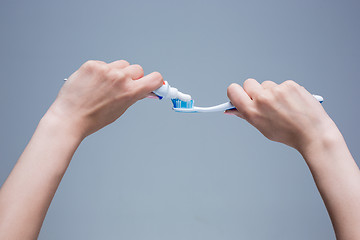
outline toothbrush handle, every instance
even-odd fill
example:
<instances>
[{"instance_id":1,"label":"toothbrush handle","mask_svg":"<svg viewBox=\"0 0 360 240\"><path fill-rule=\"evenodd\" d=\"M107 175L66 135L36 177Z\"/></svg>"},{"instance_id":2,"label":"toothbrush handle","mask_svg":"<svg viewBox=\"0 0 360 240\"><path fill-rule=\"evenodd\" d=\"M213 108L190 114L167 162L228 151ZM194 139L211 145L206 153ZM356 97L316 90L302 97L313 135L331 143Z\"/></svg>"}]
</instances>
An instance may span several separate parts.
<instances>
[{"instance_id":1,"label":"toothbrush handle","mask_svg":"<svg viewBox=\"0 0 360 240\"><path fill-rule=\"evenodd\" d=\"M194 107L193 109L197 112L218 112L232 109L236 109L235 108L231 102L227 102L225 103L210 107Z\"/></svg>"},{"instance_id":2,"label":"toothbrush handle","mask_svg":"<svg viewBox=\"0 0 360 240\"><path fill-rule=\"evenodd\" d=\"M314 98L321 103L322 103L324 99L323 98L322 96L317 95L313 95ZM226 110L237 109L229 102L230 105L226 106L229 108L225 109ZM224 105L226 104L222 104L220 105Z\"/></svg>"},{"instance_id":3,"label":"toothbrush handle","mask_svg":"<svg viewBox=\"0 0 360 240\"><path fill-rule=\"evenodd\" d=\"M323 97L318 95L313 95L317 101L318 100L321 104L324 100Z\"/></svg>"},{"instance_id":4,"label":"toothbrush handle","mask_svg":"<svg viewBox=\"0 0 360 240\"><path fill-rule=\"evenodd\" d=\"M229 102L231 105L230 107L225 109L224 111L229 110L236 109L236 107L231 104L233 103Z\"/></svg>"}]
</instances>

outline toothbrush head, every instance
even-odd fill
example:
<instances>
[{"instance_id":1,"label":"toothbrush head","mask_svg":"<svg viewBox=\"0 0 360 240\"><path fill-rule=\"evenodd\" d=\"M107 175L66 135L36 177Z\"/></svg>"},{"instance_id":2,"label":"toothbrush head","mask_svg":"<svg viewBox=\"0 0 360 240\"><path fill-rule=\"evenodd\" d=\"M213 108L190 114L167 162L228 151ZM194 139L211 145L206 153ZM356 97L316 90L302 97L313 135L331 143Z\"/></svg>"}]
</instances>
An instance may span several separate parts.
<instances>
[{"instance_id":1,"label":"toothbrush head","mask_svg":"<svg viewBox=\"0 0 360 240\"><path fill-rule=\"evenodd\" d=\"M171 99L174 108L192 108L193 106L193 102L195 102L191 99L190 101L183 101L179 99Z\"/></svg>"},{"instance_id":2,"label":"toothbrush head","mask_svg":"<svg viewBox=\"0 0 360 240\"><path fill-rule=\"evenodd\" d=\"M196 112L194 108L194 100L191 99L190 101L183 101L179 99L171 99L171 100L173 104L173 109L177 112Z\"/></svg>"}]
</instances>

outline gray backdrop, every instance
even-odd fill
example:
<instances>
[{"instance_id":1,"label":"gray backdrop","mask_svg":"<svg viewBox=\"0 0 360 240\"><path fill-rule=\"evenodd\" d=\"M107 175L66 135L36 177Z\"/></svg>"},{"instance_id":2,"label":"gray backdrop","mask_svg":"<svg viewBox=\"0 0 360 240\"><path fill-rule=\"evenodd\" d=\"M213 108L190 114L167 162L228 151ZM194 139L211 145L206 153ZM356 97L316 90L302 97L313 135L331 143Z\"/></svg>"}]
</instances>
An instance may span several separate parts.
<instances>
[{"instance_id":1,"label":"gray backdrop","mask_svg":"<svg viewBox=\"0 0 360 240\"><path fill-rule=\"evenodd\" d=\"M283 0L267 1L92 1L22 1L1 0L0 5L0 113L0 184L4 182L31 136L40 119L54 99L63 82L63 78L67 77L88 59L97 59L109 62L119 59L141 64L147 73L157 70L174 86L193 95L198 105L211 105L227 101L226 88L232 82L242 83L248 76L263 81L269 79L278 83L291 78L313 92L325 96L324 107L340 128L355 158L360 159L358 144L360 112L358 107L360 42L360 6L358 1ZM335 239L328 215L305 163L298 152L284 145L269 141L245 121L222 113L204 114L180 114L172 111L170 102L147 99L133 105L118 121L86 139L77 151L48 211L39 239L225 239Z\"/></svg>"}]
</instances>

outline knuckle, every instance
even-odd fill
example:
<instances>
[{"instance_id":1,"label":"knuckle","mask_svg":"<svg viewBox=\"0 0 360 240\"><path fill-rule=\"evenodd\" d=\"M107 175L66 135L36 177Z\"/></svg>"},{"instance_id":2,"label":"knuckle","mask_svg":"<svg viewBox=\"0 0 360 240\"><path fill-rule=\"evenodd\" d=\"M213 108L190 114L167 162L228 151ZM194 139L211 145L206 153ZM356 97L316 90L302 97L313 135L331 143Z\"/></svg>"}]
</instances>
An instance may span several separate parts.
<instances>
[{"instance_id":1,"label":"knuckle","mask_svg":"<svg viewBox=\"0 0 360 240\"><path fill-rule=\"evenodd\" d=\"M285 91L283 87L279 86L277 87L276 87L272 89L271 90L272 93L276 96L280 96L284 95Z\"/></svg>"},{"instance_id":2,"label":"knuckle","mask_svg":"<svg viewBox=\"0 0 360 240\"><path fill-rule=\"evenodd\" d=\"M119 63L122 63L124 65L130 65L130 63L128 61L124 60L119 60Z\"/></svg>"},{"instance_id":3,"label":"knuckle","mask_svg":"<svg viewBox=\"0 0 360 240\"><path fill-rule=\"evenodd\" d=\"M261 85L264 85L262 86L267 85L273 84L273 82L269 80L266 80L262 82Z\"/></svg>"},{"instance_id":4,"label":"knuckle","mask_svg":"<svg viewBox=\"0 0 360 240\"><path fill-rule=\"evenodd\" d=\"M109 71L107 75L107 76L110 80L115 81L121 80L125 78L125 74L121 71Z\"/></svg>"},{"instance_id":5,"label":"knuckle","mask_svg":"<svg viewBox=\"0 0 360 240\"><path fill-rule=\"evenodd\" d=\"M107 64L98 64L95 70L97 72L100 74L104 75L109 73L109 68Z\"/></svg>"},{"instance_id":6,"label":"knuckle","mask_svg":"<svg viewBox=\"0 0 360 240\"><path fill-rule=\"evenodd\" d=\"M95 67L96 69L98 63L94 60L89 60L87 61L83 64L81 68L85 70L86 71L91 71L95 70Z\"/></svg>"},{"instance_id":7,"label":"knuckle","mask_svg":"<svg viewBox=\"0 0 360 240\"><path fill-rule=\"evenodd\" d=\"M291 80L286 80L283 84L288 87L291 88L296 88L298 85L295 81Z\"/></svg>"},{"instance_id":8,"label":"knuckle","mask_svg":"<svg viewBox=\"0 0 360 240\"><path fill-rule=\"evenodd\" d=\"M109 69L107 65L103 62L94 60L89 60L83 64L81 68L85 70L87 72L91 72L104 73Z\"/></svg>"},{"instance_id":9,"label":"knuckle","mask_svg":"<svg viewBox=\"0 0 360 240\"><path fill-rule=\"evenodd\" d=\"M122 70L120 71L119 72L119 77L122 79L131 78L131 73L128 71Z\"/></svg>"},{"instance_id":10,"label":"knuckle","mask_svg":"<svg viewBox=\"0 0 360 240\"><path fill-rule=\"evenodd\" d=\"M124 71L117 71L116 74L116 78L120 80L124 79L128 76L127 75Z\"/></svg>"},{"instance_id":11,"label":"knuckle","mask_svg":"<svg viewBox=\"0 0 360 240\"><path fill-rule=\"evenodd\" d=\"M283 95L291 93L295 93L301 91L301 86L292 80L288 80L284 82L284 86L285 88L283 91Z\"/></svg>"}]
</instances>

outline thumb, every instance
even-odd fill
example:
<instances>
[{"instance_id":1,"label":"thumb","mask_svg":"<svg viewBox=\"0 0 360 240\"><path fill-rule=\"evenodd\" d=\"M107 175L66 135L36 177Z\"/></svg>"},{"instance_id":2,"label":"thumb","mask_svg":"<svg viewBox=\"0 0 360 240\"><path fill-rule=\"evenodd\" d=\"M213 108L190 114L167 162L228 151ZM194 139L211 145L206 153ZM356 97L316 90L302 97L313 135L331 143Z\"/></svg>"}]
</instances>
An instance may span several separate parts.
<instances>
[{"instance_id":1,"label":"thumb","mask_svg":"<svg viewBox=\"0 0 360 240\"><path fill-rule=\"evenodd\" d=\"M230 111L229 113L234 114L242 118L248 119L247 118L252 108L254 103L253 102L249 96L245 91L239 84L233 83L227 89L227 93L228 97L233 105L235 106L238 113L235 113L233 109L231 113Z\"/></svg>"}]
</instances>

